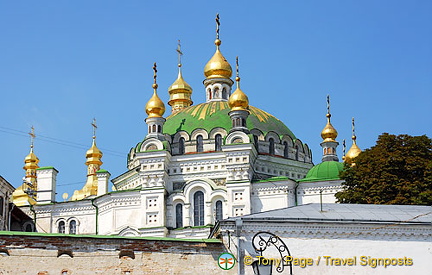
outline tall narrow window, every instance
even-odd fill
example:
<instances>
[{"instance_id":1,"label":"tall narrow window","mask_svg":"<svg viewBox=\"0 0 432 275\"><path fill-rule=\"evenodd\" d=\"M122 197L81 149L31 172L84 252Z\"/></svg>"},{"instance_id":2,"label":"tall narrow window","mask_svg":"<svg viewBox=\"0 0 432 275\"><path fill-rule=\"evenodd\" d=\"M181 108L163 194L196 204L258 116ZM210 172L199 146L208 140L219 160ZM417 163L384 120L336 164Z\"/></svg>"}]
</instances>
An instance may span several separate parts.
<instances>
[{"instance_id":1,"label":"tall narrow window","mask_svg":"<svg viewBox=\"0 0 432 275\"><path fill-rule=\"evenodd\" d=\"M254 144L257 150L258 150L258 136L254 135L253 136Z\"/></svg>"},{"instance_id":2,"label":"tall narrow window","mask_svg":"<svg viewBox=\"0 0 432 275\"><path fill-rule=\"evenodd\" d=\"M198 135L197 138L196 151L199 152L203 152L203 139L202 135Z\"/></svg>"},{"instance_id":3,"label":"tall narrow window","mask_svg":"<svg viewBox=\"0 0 432 275\"><path fill-rule=\"evenodd\" d=\"M194 226L200 226L204 225L204 195L202 191L197 191L194 195Z\"/></svg>"},{"instance_id":4,"label":"tall narrow window","mask_svg":"<svg viewBox=\"0 0 432 275\"><path fill-rule=\"evenodd\" d=\"M176 205L176 228L180 228L183 227L183 205L180 203Z\"/></svg>"},{"instance_id":5,"label":"tall narrow window","mask_svg":"<svg viewBox=\"0 0 432 275\"><path fill-rule=\"evenodd\" d=\"M218 133L215 137L215 151L221 151L222 149L221 150L222 142L222 136L219 134Z\"/></svg>"},{"instance_id":6,"label":"tall narrow window","mask_svg":"<svg viewBox=\"0 0 432 275\"><path fill-rule=\"evenodd\" d=\"M269 153L270 155L274 155L275 153L274 140L275 139L271 138L269 140Z\"/></svg>"},{"instance_id":7,"label":"tall narrow window","mask_svg":"<svg viewBox=\"0 0 432 275\"><path fill-rule=\"evenodd\" d=\"M216 221L219 221L223 219L223 214L222 201L219 200L216 202L215 209L216 207L215 211L216 217Z\"/></svg>"},{"instance_id":8,"label":"tall narrow window","mask_svg":"<svg viewBox=\"0 0 432 275\"><path fill-rule=\"evenodd\" d=\"M73 220L71 222L70 220L69 227L69 234L76 234L76 222L77 221Z\"/></svg>"},{"instance_id":9,"label":"tall narrow window","mask_svg":"<svg viewBox=\"0 0 432 275\"><path fill-rule=\"evenodd\" d=\"M284 158L288 158L289 154L289 149L288 144L285 140L284 143Z\"/></svg>"},{"instance_id":10,"label":"tall narrow window","mask_svg":"<svg viewBox=\"0 0 432 275\"><path fill-rule=\"evenodd\" d=\"M296 148L296 160L299 160L299 147L297 144L295 148ZM324 154L328 153L327 152L325 148L324 150Z\"/></svg>"},{"instance_id":11,"label":"tall narrow window","mask_svg":"<svg viewBox=\"0 0 432 275\"><path fill-rule=\"evenodd\" d=\"M65 232L65 223L64 221L60 221L58 224L58 233L60 233L64 234Z\"/></svg>"},{"instance_id":12,"label":"tall narrow window","mask_svg":"<svg viewBox=\"0 0 432 275\"><path fill-rule=\"evenodd\" d=\"M4 216L3 215L4 207L4 199L1 195L0 198L0 217Z\"/></svg>"},{"instance_id":13,"label":"tall narrow window","mask_svg":"<svg viewBox=\"0 0 432 275\"><path fill-rule=\"evenodd\" d=\"M159 125L157 126L158 132L159 133L163 132L162 131L162 129L161 125Z\"/></svg>"},{"instance_id":14,"label":"tall narrow window","mask_svg":"<svg viewBox=\"0 0 432 275\"><path fill-rule=\"evenodd\" d=\"M153 133L156 132L156 125L152 125L152 131Z\"/></svg>"},{"instance_id":15,"label":"tall narrow window","mask_svg":"<svg viewBox=\"0 0 432 275\"><path fill-rule=\"evenodd\" d=\"M185 140L182 136L179 140L179 154L184 154L185 152Z\"/></svg>"}]
</instances>

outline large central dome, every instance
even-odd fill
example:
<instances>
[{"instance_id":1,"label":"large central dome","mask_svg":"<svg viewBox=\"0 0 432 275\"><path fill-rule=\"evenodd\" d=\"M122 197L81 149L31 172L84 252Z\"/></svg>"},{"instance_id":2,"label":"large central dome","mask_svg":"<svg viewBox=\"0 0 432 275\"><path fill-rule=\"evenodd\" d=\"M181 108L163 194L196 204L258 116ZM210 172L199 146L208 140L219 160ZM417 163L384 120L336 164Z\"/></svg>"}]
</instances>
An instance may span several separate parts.
<instances>
[{"instance_id":1,"label":"large central dome","mask_svg":"<svg viewBox=\"0 0 432 275\"><path fill-rule=\"evenodd\" d=\"M220 127L228 131L232 128L232 122L228 113L231 110L227 101L214 101L205 103L204 103L186 108L179 112L173 114L168 117L164 125L164 133L172 135L180 131L185 131L190 134L191 134L193 130L200 128L210 132L212 129ZM268 113L258 108L249 105L249 110L250 114L247 119L247 126L249 130L256 129L260 130L264 135L272 130L279 135L289 135L293 140L297 139L290 129L280 120Z\"/></svg>"}]
</instances>

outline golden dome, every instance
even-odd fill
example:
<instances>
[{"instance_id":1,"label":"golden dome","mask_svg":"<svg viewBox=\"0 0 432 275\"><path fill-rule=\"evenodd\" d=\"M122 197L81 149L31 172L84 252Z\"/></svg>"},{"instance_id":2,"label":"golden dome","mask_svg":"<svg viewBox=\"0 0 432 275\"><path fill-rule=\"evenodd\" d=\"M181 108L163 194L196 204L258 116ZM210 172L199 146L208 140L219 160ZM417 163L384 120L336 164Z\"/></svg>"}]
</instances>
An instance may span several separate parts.
<instances>
[{"instance_id":1,"label":"golden dome","mask_svg":"<svg viewBox=\"0 0 432 275\"><path fill-rule=\"evenodd\" d=\"M85 164L87 165L92 164L96 164L101 165L102 163L101 159L103 155L103 154L96 145L95 139L94 137L93 142L91 147L88 151L87 149L86 156L87 160Z\"/></svg>"},{"instance_id":2,"label":"golden dome","mask_svg":"<svg viewBox=\"0 0 432 275\"><path fill-rule=\"evenodd\" d=\"M35 169L39 168L38 164L39 160L36 155L35 155L33 151L33 147L31 147L30 153L25 157L24 162L25 164L23 168L25 170L31 169Z\"/></svg>"},{"instance_id":3,"label":"golden dome","mask_svg":"<svg viewBox=\"0 0 432 275\"><path fill-rule=\"evenodd\" d=\"M324 140L324 142L332 141L336 141L335 140L338 135L338 133L337 131L332 125L330 121L331 114L330 116L329 112L326 116L327 116L327 123L321 133L321 136Z\"/></svg>"},{"instance_id":4,"label":"golden dome","mask_svg":"<svg viewBox=\"0 0 432 275\"><path fill-rule=\"evenodd\" d=\"M192 93L192 89L190 85L183 79L182 75L181 70L179 70L178 77L172 85L168 88L168 92L171 94L175 91L186 91Z\"/></svg>"},{"instance_id":5,"label":"golden dome","mask_svg":"<svg viewBox=\"0 0 432 275\"><path fill-rule=\"evenodd\" d=\"M236 90L230 95L228 103L232 111L233 110L244 110L248 109L249 105L249 103L247 95L240 89L240 85L239 84L240 78L236 76L237 86Z\"/></svg>"},{"instance_id":6,"label":"golden dome","mask_svg":"<svg viewBox=\"0 0 432 275\"><path fill-rule=\"evenodd\" d=\"M353 160L355 158L361 153L361 149L357 146L356 141L356 136L354 136L352 137L353 143L351 147L347 153L345 157L344 161L349 162Z\"/></svg>"},{"instance_id":7,"label":"golden dome","mask_svg":"<svg viewBox=\"0 0 432 275\"><path fill-rule=\"evenodd\" d=\"M219 47L221 44L221 40L217 39L215 40L216 50L216 51L212 58L209 60L204 69L204 75L208 78L230 78L232 75L232 70L231 66L225 58L220 51Z\"/></svg>"},{"instance_id":8,"label":"golden dome","mask_svg":"<svg viewBox=\"0 0 432 275\"><path fill-rule=\"evenodd\" d=\"M154 92L151 98L150 99L147 103L145 108L146 112L148 115L148 117L162 117L165 111L165 106L161 99L158 96L156 91L157 87L157 84L153 84Z\"/></svg>"}]
</instances>

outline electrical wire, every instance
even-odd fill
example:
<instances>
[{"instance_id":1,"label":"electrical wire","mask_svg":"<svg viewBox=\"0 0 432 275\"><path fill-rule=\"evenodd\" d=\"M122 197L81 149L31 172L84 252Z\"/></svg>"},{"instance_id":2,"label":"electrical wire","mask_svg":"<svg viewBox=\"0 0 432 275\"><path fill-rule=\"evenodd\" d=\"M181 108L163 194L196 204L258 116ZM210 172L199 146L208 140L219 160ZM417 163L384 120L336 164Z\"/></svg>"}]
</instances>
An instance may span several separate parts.
<instances>
[{"instance_id":1,"label":"electrical wire","mask_svg":"<svg viewBox=\"0 0 432 275\"><path fill-rule=\"evenodd\" d=\"M64 146L80 149L87 150L88 146L86 145L70 141L54 138L47 136L42 135L38 135L38 140L40 140L46 142L58 144ZM0 126L0 132L2 132L14 135L26 137L28 136L28 133L18 130L6 127ZM103 150L105 155L109 155L117 157L124 157L125 154L120 152L101 147L100 149Z\"/></svg>"}]
</instances>

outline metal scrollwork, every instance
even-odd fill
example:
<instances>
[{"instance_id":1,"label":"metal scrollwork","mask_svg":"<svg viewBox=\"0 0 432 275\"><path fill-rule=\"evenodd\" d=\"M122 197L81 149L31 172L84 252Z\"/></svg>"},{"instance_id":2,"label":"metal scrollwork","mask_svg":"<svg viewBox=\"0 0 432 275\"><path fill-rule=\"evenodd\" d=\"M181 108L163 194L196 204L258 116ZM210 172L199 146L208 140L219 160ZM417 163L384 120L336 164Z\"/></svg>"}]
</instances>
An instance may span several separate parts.
<instances>
[{"instance_id":1,"label":"metal scrollwork","mask_svg":"<svg viewBox=\"0 0 432 275\"><path fill-rule=\"evenodd\" d=\"M285 266L289 266L290 274L292 274L292 265L291 261L286 261L286 257L291 256L290 252L288 248L284 242L279 237L272 233L268 232L257 232L252 239L252 243L253 247L257 253L260 253L260 256L263 256L263 252L268 248L273 246L277 249L279 253L281 258L281 262L279 266L276 266L276 271L279 273L283 272Z\"/></svg>"}]
</instances>

